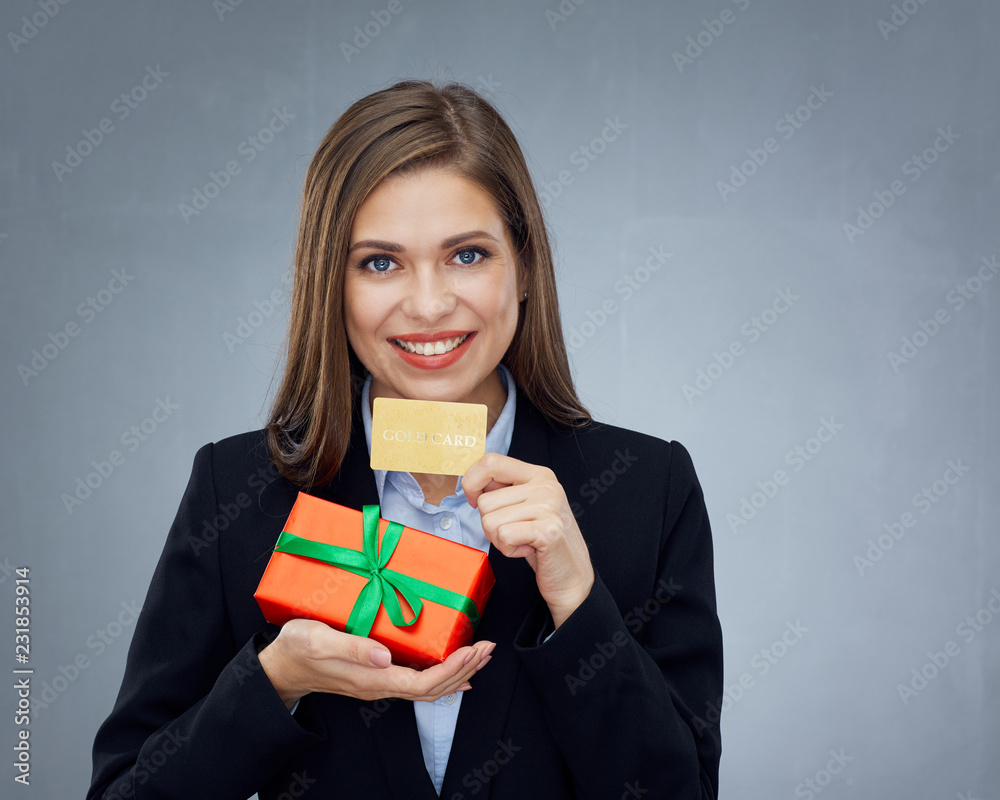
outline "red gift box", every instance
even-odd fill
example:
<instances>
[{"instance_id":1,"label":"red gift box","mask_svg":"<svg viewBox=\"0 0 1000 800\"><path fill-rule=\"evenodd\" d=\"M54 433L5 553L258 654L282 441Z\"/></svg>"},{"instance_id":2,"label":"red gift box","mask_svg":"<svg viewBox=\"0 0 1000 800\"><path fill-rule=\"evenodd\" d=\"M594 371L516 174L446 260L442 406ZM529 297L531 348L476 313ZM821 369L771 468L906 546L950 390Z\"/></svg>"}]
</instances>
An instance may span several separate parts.
<instances>
[{"instance_id":1,"label":"red gift box","mask_svg":"<svg viewBox=\"0 0 1000 800\"><path fill-rule=\"evenodd\" d=\"M316 619L342 631L366 635L389 648L395 664L423 668L443 661L457 649L470 643L495 581L486 552L378 518L378 506L366 506L368 537L364 531L365 513L300 492L254 596L269 623L280 625L294 618Z\"/></svg>"}]
</instances>

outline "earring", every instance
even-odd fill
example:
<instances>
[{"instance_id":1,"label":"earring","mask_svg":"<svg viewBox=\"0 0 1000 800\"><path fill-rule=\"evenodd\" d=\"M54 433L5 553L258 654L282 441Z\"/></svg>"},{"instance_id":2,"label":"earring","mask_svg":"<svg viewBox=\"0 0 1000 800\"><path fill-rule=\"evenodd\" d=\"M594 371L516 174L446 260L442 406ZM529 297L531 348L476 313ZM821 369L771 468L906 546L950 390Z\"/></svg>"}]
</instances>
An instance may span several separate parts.
<instances>
[{"instance_id":1,"label":"earring","mask_svg":"<svg viewBox=\"0 0 1000 800\"><path fill-rule=\"evenodd\" d=\"M528 293L529 292L525 291L522 297L522 301L526 299L528 295Z\"/></svg>"}]
</instances>

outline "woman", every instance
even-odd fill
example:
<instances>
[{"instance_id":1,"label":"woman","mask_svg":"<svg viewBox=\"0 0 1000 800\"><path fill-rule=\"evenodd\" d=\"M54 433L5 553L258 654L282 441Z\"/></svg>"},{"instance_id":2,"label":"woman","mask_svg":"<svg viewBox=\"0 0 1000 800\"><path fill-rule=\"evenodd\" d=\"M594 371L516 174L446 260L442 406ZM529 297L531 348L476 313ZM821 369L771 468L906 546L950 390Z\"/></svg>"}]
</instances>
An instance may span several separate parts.
<instances>
[{"instance_id":1,"label":"woman","mask_svg":"<svg viewBox=\"0 0 1000 800\"><path fill-rule=\"evenodd\" d=\"M407 81L359 100L329 130L306 173L285 373L267 428L201 448L137 625L118 702L96 737L91 797L290 797L507 798L716 797L723 645L715 604L711 534L700 487L684 446L593 422L575 395L561 333L551 255L538 201L515 136L493 108L467 87ZM380 502L383 516L487 551L497 581L473 644L422 672L395 665L383 645L301 618L278 628L265 622L252 596L299 489L352 508ZM374 471L369 466L372 400L379 396L486 404L488 412L487 452L463 477Z\"/></svg>"}]
</instances>

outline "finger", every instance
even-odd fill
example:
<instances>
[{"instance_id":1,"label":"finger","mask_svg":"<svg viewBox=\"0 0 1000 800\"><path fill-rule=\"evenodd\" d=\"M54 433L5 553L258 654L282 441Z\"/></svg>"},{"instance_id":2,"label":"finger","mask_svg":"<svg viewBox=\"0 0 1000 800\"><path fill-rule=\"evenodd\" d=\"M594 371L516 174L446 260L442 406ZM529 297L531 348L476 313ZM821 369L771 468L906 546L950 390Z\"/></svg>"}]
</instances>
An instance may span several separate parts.
<instances>
[{"instance_id":1,"label":"finger","mask_svg":"<svg viewBox=\"0 0 1000 800\"><path fill-rule=\"evenodd\" d=\"M297 637L302 637L306 651L311 659L324 659L335 658L365 667L388 668L391 664L391 654L385 646L369 638L345 633L316 620L291 620L286 626L297 625L293 631Z\"/></svg>"},{"instance_id":2,"label":"finger","mask_svg":"<svg viewBox=\"0 0 1000 800\"><path fill-rule=\"evenodd\" d=\"M462 487L471 506L477 507L478 498L492 482L510 486L528 482L532 476L545 469L498 453L487 453L470 467L462 478Z\"/></svg>"},{"instance_id":3,"label":"finger","mask_svg":"<svg viewBox=\"0 0 1000 800\"><path fill-rule=\"evenodd\" d=\"M495 644L491 643L487 646L476 651L472 660L465 664L459 672L455 674L451 680L433 687L424 698L432 700L446 695L471 689L471 679L490 660Z\"/></svg>"},{"instance_id":4,"label":"finger","mask_svg":"<svg viewBox=\"0 0 1000 800\"><path fill-rule=\"evenodd\" d=\"M530 501L535 507L531 512L533 517L538 518L547 515L565 515L571 513L565 491L554 475L539 472L529 482L517 484L479 496L477 507L484 515L505 506L510 506Z\"/></svg>"},{"instance_id":5,"label":"finger","mask_svg":"<svg viewBox=\"0 0 1000 800\"><path fill-rule=\"evenodd\" d=\"M471 646L455 652L445 661L423 669L417 669L409 667L393 666L384 672L391 683L392 688L398 692L398 696L413 697L423 696L433 691L438 687L448 685L462 669L465 657L475 657L475 651Z\"/></svg>"},{"instance_id":6,"label":"finger","mask_svg":"<svg viewBox=\"0 0 1000 800\"><path fill-rule=\"evenodd\" d=\"M463 656L460 652L456 652L443 664L437 666L449 666L449 671L441 680L428 688L428 694L435 694L439 695L449 693L465 682L475 674L483 660L495 648L495 643L483 641L477 643L471 647L468 653ZM455 659L454 664L458 664L456 670L450 660Z\"/></svg>"},{"instance_id":7,"label":"finger","mask_svg":"<svg viewBox=\"0 0 1000 800\"><path fill-rule=\"evenodd\" d=\"M541 546L550 544L558 539L563 530L558 517L545 504L532 503L526 500L517 504L503 506L488 512L481 512L481 520L484 533L492 543L525 544Z\"/></svg>"},{"instance_id":8,"label":"finger","mask_svg":"<svg viewBox=\"0 0 1000 800\"><path fill-rule=\"evenodd\" d=\"M452 693L475 673L481 663L485 653L492 651L494 644L490 642L481 642L469 648L462 648L451 655L446 661L422 670L416 670L405 668L393 668L385 673L393 681L393 690L400 696L419 700L434 699Z\"/></svg>"},{"instance_id":9,"label":"finger","mask_svg":"<svg viewBox=\"0 0 1000 800\"><path fill-rule=\"evenodd\" d=\"M505 556L509 558L517 558L541 551L547 546L549 539L544 536L539 536L537 530L537 522L531 521L527 522L515 522L505 523L497 527L492 538L493 545Z\"/></svg>"},{"instance_id":10,"label":"finger","mask_svg":"<svg viewBox=\"0 0 1000 800\"><path fill-rule=\"evenodd\" d=\"M531 496L532 488L529 484L519 484L517 485L500 485L494 490L485 490L478 496L476 506L482 516L506 506L514 506L525 502Z\"/></svg>"},{"instance_id":11,"label":"finger","mask_svg":"<svg viewBox=\"0 0 1000 800\"><path fill-rule=\"evenodd\" d=\"M439 682L430 687L430 691L448 693L446 690L452 690L457 686L463 683L475 673L484 657L495 647L495 643L484 641L475 643L465 655L460 651L452 654L446 662L438 666L448 666L448 671Z\"/></svg>"},{"instance_id":12,"label":"finger","mask_svg":"<svg viewBox=\"0 0 1000 800\"><path fill-rule=\"evenodd\" d=\"M384 669L392 666L392 659L390 651L383 645L369 638L345 633L331 628L330 632L334 635L336 643L336 650L333 656L363 667L373 667Z\"/></svg>"}]
</instances>

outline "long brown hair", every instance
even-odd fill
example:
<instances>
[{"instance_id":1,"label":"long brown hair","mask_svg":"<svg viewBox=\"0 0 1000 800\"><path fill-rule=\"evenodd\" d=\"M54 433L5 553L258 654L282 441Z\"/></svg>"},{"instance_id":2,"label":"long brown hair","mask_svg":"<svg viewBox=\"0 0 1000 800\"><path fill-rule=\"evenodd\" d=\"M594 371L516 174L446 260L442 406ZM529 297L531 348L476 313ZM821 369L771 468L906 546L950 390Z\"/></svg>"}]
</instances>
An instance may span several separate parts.
<instances>
[{"instance_id":1,"label":"long brown hair","mask_svg":"<svg viewBox=\"0 0 1000 800\"><path fill-rule=\"evenodd\" d=\"M358 100L329 129L306 171L294 266L294 281L284 374L273 403L267 427L270 453L283 476L304 488L328 482L337 473L348 447L354 409L366 371L348 343L344 314L344 278L351 232L356 213L371 191L388 176L431 166L444 166L478 185L492 196L506 225L526 281L528 299L521 303L516 332L502 360L527 398L552 422L579 427L592 419L575 393L562 334L551 251L540 205L522 153L514 135L495 108L472 89L456 82L437 87L428 81L403 81Z\"/></svg>"}]
</instances>

